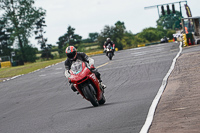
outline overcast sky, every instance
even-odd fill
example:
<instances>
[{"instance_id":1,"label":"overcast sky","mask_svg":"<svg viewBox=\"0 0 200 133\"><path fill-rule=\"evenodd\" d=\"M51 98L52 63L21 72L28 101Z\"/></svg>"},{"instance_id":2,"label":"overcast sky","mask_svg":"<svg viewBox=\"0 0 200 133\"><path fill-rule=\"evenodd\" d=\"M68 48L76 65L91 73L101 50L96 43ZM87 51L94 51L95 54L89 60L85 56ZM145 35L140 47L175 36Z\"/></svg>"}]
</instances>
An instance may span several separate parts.
<instances>
[{"instance_id":1,"label":"overcast sky","mask_svg":"<svg viewBox=\"0 0 200 133\"><path fill-rule=\"evenodd\" d=\"M154 8L146 10L143 8L145 7L174 2L178 2L181 0L121 0L35 0L35 7L41 7L46 10L46 16L45 18L47 26L45 29L46 32L45 35L48 39L48 43L54 45L58 42L58 38L63 35L67 32L67 27L71 26L75 29L75 33L83 37L83 39L88 38L89 33L97 32L100 33L103 29L105 25L113 26L117 21L121 21L125 23L126 30L130 31L134 34L140 32L145 28L150 27L156 27L156 20L159 18L157 8ZM200 0L188 0L187 2L191 10L193 16L200 16L200 9L199 11ZM184 6L185 2L182 2L182 10L184 17L186 17L186 13ZM179 3L175 4L175 8L179 11Z\"/></svg>"}]
</instances>

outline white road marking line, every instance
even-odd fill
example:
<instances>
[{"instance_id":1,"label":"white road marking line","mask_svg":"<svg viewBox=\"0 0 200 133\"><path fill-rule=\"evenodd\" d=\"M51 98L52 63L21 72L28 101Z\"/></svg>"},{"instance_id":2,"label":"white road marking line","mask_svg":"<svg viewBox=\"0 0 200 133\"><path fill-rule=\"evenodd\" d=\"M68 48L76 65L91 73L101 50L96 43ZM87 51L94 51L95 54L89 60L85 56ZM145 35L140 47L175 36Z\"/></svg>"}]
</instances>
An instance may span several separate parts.
<instances>
[{"instance_id":1,"label":"white road marking line","mask_svg":"<svg viewBox=\"0 0 200 133\"><path fill-rule=\"evenodd\" d=\"M176 111L188 109L185 107L181 108L177 108L171 110L173 111Z\"/></svg>"},{"instance_id":2,"label":"white road marking line","mask_svg":"<svg viewBox=\"0 0 200 133\"><path fill-rule=\"evenodd\" d=\"M63 69L61 66L60 68L56 68L55 70L59 70Z\"/></svg>"},{"instance_id":3,"label":"white road marking line","mask_svg":"<svg viewBox=\"0 0 200 133\"><path fill-rule=\"evenodd\" d=\"M131 53L131 55L136 56L138 56L148 54L148 52L138 52L136 53Z\"/></svg>"},{"instance_id":4,"label":"white road marking line","mask_svg":"<svg viewBox=\"0 0 200 133\"><path fill-rule=\"evenodd\" d=\"M46 76L46 74L41 74L43 75L38 75L41 77Z\"/></svg>"},{"instance_id":5,"label":"white road marking line","mask_svg":"<svg viewBox=\"0 0 200 133\"><path fill-rule=\"evenodd\" d=\"M159 101L164 90L167 84L167 80L173 69L174 69L177 58L179 57L182 51L182 41L179 46L180 49L178 53L175 58L174 58L171 66L168 72L164 78L161 86L157 94L152 103L147 116L145 123L142 128L140 132L141 133L147 133L152 123L154 114Z\"/></svg>"},{"instance_id":6,"label":"white road marking line","mask_svg":"<svg viewBox=\"0 0 200 133\"><path fill-rule=\"evenodd\" d=\"M18 78L19 77L25 75L23 74L19 75L18 75L8 79L3 80L3 82L7 81ZM47 68L51 67L55 65L57 65L64 62L65 61L63 61L52 65L50 65L44 68L44 69ZM34 73L40 71L42 69L37 69L37 70L27 73L29 74ZM41 76L43 76L42 74Z\"/></svg>"},{"instance_id":7,"label":"white road marking line","mask_svg":"<svg viewBox=\"0 0 200 133\"><path fill-rule=\"evenodd\" d=\"M53 74L59 74L64 72L56 72L51 74L55 75Z\"/></svg>"},{"instance_id":8,"label":"white road marking line","mask_svg":"<svg viewBox=\"0 0 200 133\"><path fill-rule=\"evenodd\" d=\"M131 49L129 50L135 50L144 49L148 47L140 47Z\"/></svg>"}]
</instances>

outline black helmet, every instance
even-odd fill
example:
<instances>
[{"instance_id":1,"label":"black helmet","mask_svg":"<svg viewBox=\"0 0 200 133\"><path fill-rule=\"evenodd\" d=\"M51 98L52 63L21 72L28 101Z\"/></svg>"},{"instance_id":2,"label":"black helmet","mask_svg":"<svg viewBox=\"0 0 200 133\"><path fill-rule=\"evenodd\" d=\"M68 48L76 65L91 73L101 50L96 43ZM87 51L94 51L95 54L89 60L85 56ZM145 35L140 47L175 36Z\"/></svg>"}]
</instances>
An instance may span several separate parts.
<instances>
[{"instance_id":1,"label":"black helmet","mask_svg":"<svg viewBox=\"0 0 200 133\"><path fill-rule=\"evenodd\" d=\"M77 52L76 48L73 46L68 46L66 49L66 54L68 58L72 60L76 58Z\"/></svg>"}]
</instances>

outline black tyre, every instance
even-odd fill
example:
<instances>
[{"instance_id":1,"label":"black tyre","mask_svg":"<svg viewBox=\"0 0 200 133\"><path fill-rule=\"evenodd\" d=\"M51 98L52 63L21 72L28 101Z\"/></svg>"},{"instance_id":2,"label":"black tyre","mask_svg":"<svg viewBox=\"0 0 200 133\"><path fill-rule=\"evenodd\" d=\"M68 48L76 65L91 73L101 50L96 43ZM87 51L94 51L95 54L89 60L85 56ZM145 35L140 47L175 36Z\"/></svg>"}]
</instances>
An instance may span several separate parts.
<instances>
[{"instance_id":1,"label":"black tyre","mask_svg":"<svg viewBox=\"0 0 200 133\"><path fill-rule=\"evenodd\" d=\"M99 104L101 105L105 103L106 101L104 94L102 94L102 98L103 99L99 100Z\"/></svg>"},{"instance_id":2,"label":"black tyre","mask_svg":"<svg viewBox=\"0 0 200 133\"><path fill-rule=\"evenodd\" d=\"M92 85L89 87L90 86L86 86L84 89L84 93L93 106L95 107L99 106L98 100L97 99L93 91L91 91L95 89L91 88L90 87L94 87Z\"/></svg>"},{"instance_id":3,"label":"black tyre","mask_svg":"<svg viewBox=\"0 0 200 133\"><path fill-rule=\"evenodd\" d=\"M112 53L110 51L108 54L109 59L112 60Z\"/></svg>"}]
</instances>

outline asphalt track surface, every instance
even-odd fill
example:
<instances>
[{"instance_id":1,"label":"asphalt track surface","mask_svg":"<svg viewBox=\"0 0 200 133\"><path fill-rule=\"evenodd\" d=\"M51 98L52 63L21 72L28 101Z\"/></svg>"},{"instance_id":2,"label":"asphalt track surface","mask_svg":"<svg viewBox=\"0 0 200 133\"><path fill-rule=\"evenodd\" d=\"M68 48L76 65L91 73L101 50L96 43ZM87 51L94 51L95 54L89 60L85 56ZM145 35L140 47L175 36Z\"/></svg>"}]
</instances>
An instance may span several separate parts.
<instances>
[{"instance_id":1,"label":"asphalt track surface","mask_svg":"<svg viewBox=\"0 0 200 133\"><path fill-rule=\"evenodd\" d=\"M95 64L102 76L103 83L107 85L105 92L106 102L104 106L94 107L87 101L75 93L70 89L66 79L64 76L64 63L60 63L56 65L28 74L22 76L15 79L0 83L0 133L139 133L144 124L150 107L162 83L162 81L169 69L175 56L176 56L179 51L179 44L173 43L166 43L168 44L163 44L120 51L116 52L112 61L109 61L107 57L104 54L91 57L95 60Z\"/></svg>"}]
</instances>

